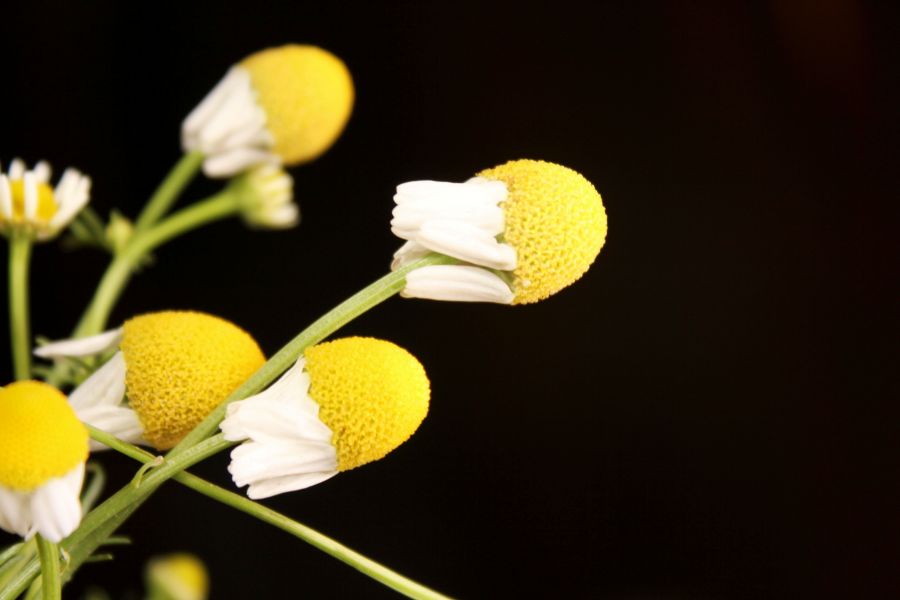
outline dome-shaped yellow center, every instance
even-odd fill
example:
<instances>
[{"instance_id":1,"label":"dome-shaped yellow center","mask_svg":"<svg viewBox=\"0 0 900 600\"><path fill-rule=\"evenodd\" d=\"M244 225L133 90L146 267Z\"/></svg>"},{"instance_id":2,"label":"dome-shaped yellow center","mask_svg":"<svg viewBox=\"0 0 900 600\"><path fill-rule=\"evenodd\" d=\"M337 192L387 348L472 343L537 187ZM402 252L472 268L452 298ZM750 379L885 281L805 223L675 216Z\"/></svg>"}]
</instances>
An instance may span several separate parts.
<instances>
[{"instance_id":1,"label":"dome-shaped yellow center","mask_svg":"<svg viewBox=\"0 0 900 600\"><path fill-rule=\"evenodd\" d=\"M333 432L332 442L337 450L339 471L344 471L380 459L405 441L413 434L427 414L430 395L430 385L424 369L417 359L405 350L387 341L372 338L350 337L320 344L305 350L306 369L310 377L309 395L320 405L319 417Z\"/></svg>"},{"instance_id":2,"label":"dome-shaped yellow center","mask_svg":"<svg viewBox=\"0 0 900 600\"><path fill-rule=\"evenodd\" d=\"M64 395L52 386L37 381L23 381L10 384L0 390L0 485L19 491L30 491L42 485L52 478L61 477L85 461L88 455L88 433L83 424L79 421Z\"/></svg>"},{"instance_id":3,"label":"dome-shaped yellow center","mask_svg":"<svg viewBox=\"0 0 900 600\"><path fill-rule=\"evenodd\" d=\"M258 52L243 60L240 65L248 71L260 105L265 111L267 118L266 126L275 140L275 151L287 166L313 160L330 147L341 133L350 115L354 99L354 89L350 73L342 61L327 51L317 47L305 45L287 45Z\"/></svg>"},{"instance_id":4,"label":"dome-shaped yellow center","mask_svg":"<svg viewBox=\"0 0 900 600\"><path fill-rule=\"evenodd\" d=\"M130 404L137 414L144 428L144 438L158 449L168 449L175 445L234 390L266 362L263 353L250 335L232 323L204 313L184 311L166 311L139 316L124 323L121 346L126 364L126 393Z\"/></svg>"},{"instance_id":5,"label":"dome-shaped yellow center","mask_svg":"<svg viewBox=\"0 0 900 600\"><path fill-rule=\"evenodd\" d=\"M37 223L44 224L48 223L57 211L57 205L52 188L46 183L41 182L37 184L37 208L34 219ZM25 212L25 192L24 179L10 181L10 188L12 199L12 221L16 223L26 221Z\"/></svg>"},{"instance_id":6,"label":"dome-shaped yellow center","mask_svg":"<svg viewBox=\"0 0 900 600\"><path fill-rule=\"evenodd\" d=\"M516 249L517 265L514 271L514 304L532 303L544 299L578 280L588 269L602 248L607 233L607 219L600 195L589 181L575 171L554 163L532 160L516 160L478 173L479 177L502 181L507 185L508 198L502 205L505 217L504 241Z\"/></svg>"}]
</instances>

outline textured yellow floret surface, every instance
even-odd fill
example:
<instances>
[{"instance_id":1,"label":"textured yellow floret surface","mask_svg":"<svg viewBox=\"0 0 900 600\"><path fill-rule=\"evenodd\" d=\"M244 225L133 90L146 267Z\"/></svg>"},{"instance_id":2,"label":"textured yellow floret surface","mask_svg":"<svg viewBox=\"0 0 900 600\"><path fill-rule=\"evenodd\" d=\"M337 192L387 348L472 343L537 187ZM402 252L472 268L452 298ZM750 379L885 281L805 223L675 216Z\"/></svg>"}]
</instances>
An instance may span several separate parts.
<instances>
[{"instance_id":1,"label":"textured yellow floret surface","mask_svg":"<svg viewBox=\"0 0 900 600\"><path fill-rule=\"evenodd\" d=\"M502 205L505 217L504 240L517 251L517 266L513 272L515 293L514 304L532 303L546 298L578 280L588 269L602 248L607 232L607 219L600 195L589 181L575 171L557 164L542 161L522 159L510 162L478 173L478 177L503 181L508 187L508 198Z\"/></svg>"},{"instance_id":2,"label":"textured yellow floret surface","mask_svg":"<svg viewBox=\"0 0 900 600\"><path fill-rule=\"evenodd\" d=\"M305 350L306 369L310 377L310 395L320 406L319 418L333 431L332 443L336 447L339 471L345 471L382 458L409 438L427 415L430 395L430 385L424 369L417 359L405 350L390 342L373 338L351 337L320 344Z\"/></svg>"},{"instance_id":3,"label":"textured yellow floret surface","mask_svg":"<svg viewBox=\"0 0 900 600\"><path fill-rule=\"evenodd\" d=\"M10 384L0 390L0 485L19 491L30 491L44 484L50 479L62 476L87 460L89 435L85 427L78 419L64 395L52 386L37 381L23 381Z\"/></svg>"},{"instance_id":4,"label":"textured yellow floret surface","mask_svg":"<svg viewBox=\"0 0 900 600\"><path fill-rule=\"evenodd\" d=\"M255 341L249 334L230 322L208 314L186 311L165 311L135 317L124 324L121 346L126 364L126 392L130 405L136 412L144 428L144 438L158 449L172 448L211 411L265 362L264 355Z\"/></svg>"},{"instance_id":5,"label":"textured yellow floret surface","mask_svg":"<svg viewBox=\"0 0 900 600\"><path fill-rule=\"evenodd\" d=\"M38 198L36 213L34 219L41 223L48 223L57 211L57 205L53 191L48 184L42 182L37 184ZM10 190L12 198L12 213L14 222L21 222L25 219L24 180L20 179L10 182Z\"/></svg>"},{"instance_id":6,"label":"textured yellow floret surface","mask_svg":"<svg viewBox=\"0 0 900 600\"><path fill-rule=\"evenodd\" d=\"M288 45L261 51L243 60L240 65L248 71L260 105L265 111L267 118L266 124L275 141L275 151L287 166L308 161L317 157L330 147L341 133L350 115L354 100L354 89L351 75L342 61L331 53L318 47L305 45Z\"/></svg>"}]
</instances>

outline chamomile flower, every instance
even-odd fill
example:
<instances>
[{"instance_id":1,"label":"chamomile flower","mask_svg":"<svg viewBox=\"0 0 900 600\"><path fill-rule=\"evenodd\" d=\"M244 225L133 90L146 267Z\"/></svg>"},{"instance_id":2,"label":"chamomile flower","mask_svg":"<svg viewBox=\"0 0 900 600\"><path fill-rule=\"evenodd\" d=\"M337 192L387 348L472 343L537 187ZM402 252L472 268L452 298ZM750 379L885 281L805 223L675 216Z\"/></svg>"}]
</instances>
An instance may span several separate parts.
<instances>
[{"instance_id":1,"label":"chamomile flower","mask_svg":"<svg viewBox=\"0 0 900 600\"><path fill-rule=\"evenodd\" d=\"M252 337L234 324L209 314L187 311L163 311L139 316L126 321L121 328L91 337L50 343L35 350L35 354L44 358L87 357L117 350L109 360L70 394L70 403L82 421L132 443L148 443L161 451L173 447L208 414L265 362L264 355Z\"/></svg>"},{"instance_id":2,"label":"chamomile flower","mask_svg":"<svg viewBox=\"0 0 900 600\"><path fill-rule=\"evenodd\" d=\"M240 178L235 180L234 185L239 186L238 196L240 200L241 215L248 225L255 228L282 229L292 227L299 222L299 208L293 201L293 181L290 175L278 166L265 164L251 169Z\"/></svg>"},{"instance_id":3,"label":"chamomile flower","mask_svg":"<svg viewBox=\"0 0 900 600\"><path fill-rule=\"evenodd\" d=\"M182 124L182 144L185 150L202 152L206 157L203 168L209 177L229 177L259 163L279 163L291 165L313 160L330 147L342 131L352 110L354 91L350 73L340 59L323 49L306 45L288 45L256 52L231 68L222 80L190 114Z\"/></svg>"},{"instance_id":4,"label":"chamomile flower","mask_svg":"<svg viewBox=\"0 0 900 600\"><path fill-rule=\"evenodd\" d=\"M43 241L54 237L71 222L80 210L88 203L91 179L72 168L66 169L55 188L50 186L51 169L47 162L41 161L29 170L21 159L14 159L5 174L0 167L0 233L8 237L11 232L22 232L36 240Z\"/></svg>"},{"instance_id":5,"label":"chamomile flower","mask_svg":"<svg viewBox=\"0 0 900 600\"><path fill-rule=\"evenodd\" d=\"M67 402L65 396L50 385L33 381L20 381L0 389L0 528L27 538L37 532L51 542L58 542L75 530L81 519L80 491L82 486L88 454L88 433Z\"/></svg>"},{"instance_id":6,"label":"chamomile flower","mask_svg":"<svg viewBox=\"0 0 900 600\"><path fill-rule=\"evenodd\" d=\"M456 258L461 264L428 266L416 269L408 274L403 296L458 301L484 301L508 304L526 304L542 300L575 282L587 271L604 244L607 228L607 219L600 195L591 183L577 172L557 164L533 160L516 160L481 172L464 183L414 181L398 185L391 225L394 234L408 241L394 254L393 270L433 252Z\"/></svg>"},{"instance_id":7,"label":"chamomile flower","mask_svg":"<svg viewBox=\"0 0 900 600\"><path fill-rule=\"evenodd\" d=\"M185 553L178 553L155 558L149 562L146 571L146 578L151 598L165 598L171 600L203 600L209 596L209 575L203 562L196 555Z\"/></svg>"},{"instance_id":8,"label":"chamomile flower","mask_svg":"<svg viewBox=\"0 0 900 600\"><path fill-rule=\"evenodd\" d=\"M249 485L248 497L257 499L312 486L337 474L382 458L410 437L427 414L430 392L429 381L421 364L405 350L387 341L371 338L351 337L323 343L307 349L302 357L273 385L257 395L229 404L221 429L227 440L244 442L232 451L229 469L237 486Z\"/></svg>"}]
</instances>

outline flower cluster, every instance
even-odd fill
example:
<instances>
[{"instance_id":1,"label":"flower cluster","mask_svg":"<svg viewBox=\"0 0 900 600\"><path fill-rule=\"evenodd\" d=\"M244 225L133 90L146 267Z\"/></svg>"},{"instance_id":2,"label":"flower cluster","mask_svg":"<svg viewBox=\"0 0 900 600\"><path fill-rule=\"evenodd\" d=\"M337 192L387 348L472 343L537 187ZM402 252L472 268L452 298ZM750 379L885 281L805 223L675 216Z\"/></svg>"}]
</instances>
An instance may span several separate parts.
<instances>
[{"instance_id":1,"label":"flower cluster","mask_svg":"<svg viewBox=\"0 0 900 600\"><path fill-rule=\"evenodd\" d=\"M110 330L106 321L129 277L149 263L151 251L176 236L226 216L241 216L249 226L271 229L291 228L300 221L291 178L282 168L316 159L334 143L348 122L354 99L353 83L345 64L331 53L312 46L291 45L260 51L237 63L183 122L181 134L185 155L134 222L115 212L106 225L88 208L91 179L70 168L51 189L49 165L41 161L30 170L17 158L0 177L0 230L11 243L10 314L16 381L0 389L0 527L29 540L36 535L45 590L59 584L53 544L64 543L68 568L76 569L143 499L169 478L280 526L289 519L183 471L195 461L230 448L229 474L252 500L307 488L387 456L411 438L428 414L432 388L424 367L411 353L389 341L365 337L328 338L348 321L397 293L409 298L527 305L547 298L582 278L604 245L608 223L600 194L587 179L572 169L546 161L521 159L483 170L461 183L425 180L402 183L396 189L391 230L402 242L386 275L316 321L268 359L250 333L226 319L194 310L165 310L134 316ZM69 226L74 237L107 249L114 257L72 336L33 347L28 327L27 270L31 242L54 238ZM80 498L89 453L113 448L145 463L132 485L116 493L79 527L94 492ZM154 562L147 574L152 587L204 596L209 582L195 559L180 556ZM180 193L201 169L208 177L228 179L219 193L169 214ZM402 578L317 535L316 544L391 586ZM296 523L287 529L300 537L313 535ZM31 352L48 364L32 369ZM138 445L169 453L156 458ZM403 589L423 587L404 579Z\"/></svg>"}]
</instances>

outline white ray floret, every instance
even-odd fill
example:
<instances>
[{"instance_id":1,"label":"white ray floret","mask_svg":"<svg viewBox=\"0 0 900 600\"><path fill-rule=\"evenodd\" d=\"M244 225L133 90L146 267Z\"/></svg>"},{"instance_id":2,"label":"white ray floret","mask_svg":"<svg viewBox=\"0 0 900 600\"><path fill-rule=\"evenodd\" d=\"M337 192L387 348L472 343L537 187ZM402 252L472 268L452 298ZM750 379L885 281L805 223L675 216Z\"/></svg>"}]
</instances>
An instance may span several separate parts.
<instances>
[{"instance_id":1,"label":"white ray floret","mask_svg":"<svg viewBox=\"0 0 900 600\"><path fill-rule=\"evenodd\" d=\"M220 427L226 440L244 442L232 451L229 470L237 487L249 485L247 495L253 499L261 499L285 492L303 489L324 481L338 473L338 461L336 449L331 442L334 433L319 419L319 405L309 395L309 376L304 370L305 361L301 358L282 377L266 390L252 397L228 405L227 414Z\"/></svg>"},{"instance_id":2,"label":"white ray floret","mask_svg":"<svg viewBox=\"0 0 900 600\"><path fill-rule=\"evenodd\" d=\"M257 94L253 87L250 74L247 70L239 66L234 66L182 123L182 146L187 151L199 151L205 155L203 170L210 177L229 177L260 163L278 164L281 160L273 152L274 139L266 127L266 113L257 101Z\"/></svg>"},{"instance_id":3,"label":"white ray floret","mask_svg":"<svg viewBox=\"0 0 900 600\"><path fill-rule=\"evenodd\" d=\"M50 479L32 491L19 491L0 485L0 528L13 532L26 539L38 533L51 542L58 543L76 529L81 519L81 505L79 495L83 483L85 468L84 463L80 463L63 476Z\"/></svg>"},{"instance_id":4,"label":"white ray floret","mask_svg":"<svg viewBox=\"0 0 900 600\"><path fill-rule=\"evenodd\" d=\"M506 228L502 204L507 198L507 188L503 182L475 177L463 183L431 181L412 181L397 186L391 227L394 234L408 242L395 253L391 269L395 270L431 253L439 253L459 260L465 264L433 266L417 269L408 275L404 296L457 301L483 301L507 304L512 302L514 295L506 281L492 271L512 271L517 265L515 248L497 239Z\"/></svg>"},{"instance_id":5,"label":"white ray floret","mask_svg":"<svg viewBox=\"0 0 900 600\"><path fill-rule=\"evenodd\" d=\"M254 227L274 229L291 228L299 222L299 208L293 201L293 178L279 166L265 164L254 168L247 173L247 184L250 188L250 193L242 194L242 215L247 224Z\"/></svg>"},{"instance_id":6,"label":"white ray floret","mask_svg":"<svg viewBox=\"0 0 900 600\"><path fill-rule=\"evenodd\" d=\"M93 356L114 348L122 341L122 327L91 336L59 340L42 345L34 350L35 355L42 358L86 357Z\"/></svg>"}]
</instances>

